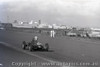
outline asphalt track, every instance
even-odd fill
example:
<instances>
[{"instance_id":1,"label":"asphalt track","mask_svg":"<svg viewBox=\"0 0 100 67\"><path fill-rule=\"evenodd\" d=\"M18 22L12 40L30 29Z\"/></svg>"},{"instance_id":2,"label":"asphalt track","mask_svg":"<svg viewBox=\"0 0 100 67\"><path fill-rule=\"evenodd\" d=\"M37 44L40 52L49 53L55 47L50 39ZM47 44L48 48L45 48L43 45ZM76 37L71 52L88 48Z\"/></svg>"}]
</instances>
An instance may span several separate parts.
<instances>
[{"instance_id":1,"label":"asphalt track","mask_svg":"<svg viewBox=\"0 0 100 67\"><path fill-rule=\"evenodd\" d=\"M0 44L0 65L1 63L0 67L47 67L49 67L44 65L42 66L42 63L50 63L42 59L37 58L39 57L32 56L28 54L26 54L22 52L16 50L8 47L6 46L3 45L5 44Z\"/></svg>"},{"instance_id":2,"label":"asphalt track","mask_svg":"<svg viewBox=\"0 0 100 67\"><path fill-rule=\"evenodd\" d=\"M40 42L44 43L48 42L46 43L49 43L50 47L50 51L48 52L36 51L38 52L32 52L32 54L35 54L40 56L43 57L47 58L51 60L63 62L74 63L78 62L85 63L92 63L90 64L94 63L94 65L86 65L88 66L82 65L85 67L100 67L99 65L100 61L100 44L99 40L95 41L97 40L94 40L79 38L75 38L59 36L54 38L50 38L49 36L37 34L29 33L18 32L6 31L0 31L0 41L8 43L15 47L19 49L21 49L22 40L23 41L31 41L32 38L36 35L38 35L39 39ZM81 65L78 67L82 67ZM27 50L26 50L27 52L29 51Z\"/></svg>"}]
</instances>

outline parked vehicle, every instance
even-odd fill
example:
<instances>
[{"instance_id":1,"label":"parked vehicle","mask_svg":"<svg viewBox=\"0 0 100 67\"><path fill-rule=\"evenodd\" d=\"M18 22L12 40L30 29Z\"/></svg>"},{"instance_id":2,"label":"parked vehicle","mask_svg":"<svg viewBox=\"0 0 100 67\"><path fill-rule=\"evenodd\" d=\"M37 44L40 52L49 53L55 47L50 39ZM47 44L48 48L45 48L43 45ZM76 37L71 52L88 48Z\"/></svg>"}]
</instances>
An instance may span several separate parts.
<instances>
[{"instance_id":1,"label":"parked vehicle","mask_svg":"<svg viewBox=\"0 0 100 67\"><path fill-rule=\"evenodd\" d=\"M77 34L72 32L68 32L67 35L71 37L73 37L77 36Z\"/></svg>"}]
</instances>

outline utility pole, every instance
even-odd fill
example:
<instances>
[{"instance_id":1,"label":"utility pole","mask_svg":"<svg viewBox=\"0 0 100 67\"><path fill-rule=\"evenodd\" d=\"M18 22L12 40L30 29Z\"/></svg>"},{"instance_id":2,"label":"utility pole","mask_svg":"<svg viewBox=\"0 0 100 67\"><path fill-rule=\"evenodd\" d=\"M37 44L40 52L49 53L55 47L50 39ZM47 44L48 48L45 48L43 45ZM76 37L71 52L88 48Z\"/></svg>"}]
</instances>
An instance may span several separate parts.
<instances>
[{"instance_id":1,"label":"utility pole","mask_svg":"<svg viewBox=\"0 0 100 67\"><path fill-rule=\"evenodd\" d=\"M39 24L41 24L41 20L39 20Z\"/></svg>"}]
</instances>

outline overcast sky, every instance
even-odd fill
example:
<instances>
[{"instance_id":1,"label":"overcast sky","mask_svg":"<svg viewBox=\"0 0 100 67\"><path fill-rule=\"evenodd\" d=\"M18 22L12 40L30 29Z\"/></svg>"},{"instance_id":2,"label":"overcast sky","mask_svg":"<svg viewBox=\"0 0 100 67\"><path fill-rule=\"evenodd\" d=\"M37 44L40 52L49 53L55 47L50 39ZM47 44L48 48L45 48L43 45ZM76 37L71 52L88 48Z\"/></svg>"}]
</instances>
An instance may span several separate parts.
<instances>
[{"instance_id":1,"label":"overcast sky","mask_svg":"<svg viewBox=\"0 0 100 67\"><path fill-rule=\"evenodd\" d=\"M7 22L7 16L9 16L9 22L13 22L14 20L25 21L32 21L30 20L39 21L37 20L41 19L42 23L46 23L51 24L55 23L58 24L64 24L62 25L66 24L68 26L77 26L88 27L86 26L93 27L100 27L100 0L0 0L0 20L3 22Z\"/></svg>"}]
</instances>

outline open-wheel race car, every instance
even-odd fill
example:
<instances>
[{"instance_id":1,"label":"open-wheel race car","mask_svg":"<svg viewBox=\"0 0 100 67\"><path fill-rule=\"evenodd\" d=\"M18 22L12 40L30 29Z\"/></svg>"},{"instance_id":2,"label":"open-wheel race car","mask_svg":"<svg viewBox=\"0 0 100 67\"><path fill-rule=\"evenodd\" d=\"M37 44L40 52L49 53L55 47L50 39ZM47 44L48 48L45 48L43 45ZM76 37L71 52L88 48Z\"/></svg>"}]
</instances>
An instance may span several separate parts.
<instances>
[{"instance_id":1,"label":"open-wheel race car","mask_svg":"<svg viewBox=\"0 0 100 67\"><path fill-rule=\"evenodd\" d=\"M27 49L30 51L34 51L39 50L40 52L40 50L44 51L48 51L49 49L49 45L50 44L46 43L43 45L42 43L38 42L36 44L30 43L32 42L27 42L23 41L22 46L22 47L24 50Z\"/></svg>"}]
</instances>

